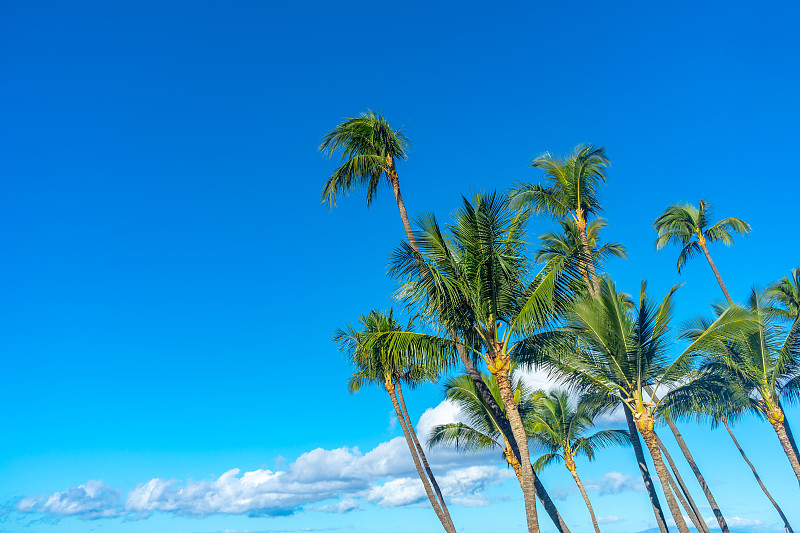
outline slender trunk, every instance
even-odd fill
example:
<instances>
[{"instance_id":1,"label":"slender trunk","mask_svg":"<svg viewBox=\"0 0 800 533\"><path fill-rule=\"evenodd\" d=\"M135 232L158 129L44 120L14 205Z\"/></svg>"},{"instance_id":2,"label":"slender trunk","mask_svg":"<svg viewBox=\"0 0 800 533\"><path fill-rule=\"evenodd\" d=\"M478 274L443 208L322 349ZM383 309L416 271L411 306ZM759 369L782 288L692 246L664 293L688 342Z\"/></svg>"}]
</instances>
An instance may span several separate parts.
<instances>
[{"instance_id":1,"label":"slender trunk","mask_svg":"<svg viewBox=\"0 0 800 533\"><path fill-rule=\"evenodd\" d=\"M402 197L399 185L399 178L396 172L393 169L389 174L389 179L391 183L400 215L409 243L414 251L419 254L419 249L413 233L404 203Z\"/></svg>"},{"instance_id":2,"label":"slender trunk","mask_svg":"<svg viewBox=\"0 0 800 533\"><path fill-rule=\"evenodd\" d=\"M684 507L688 507L687 511L695 527L702 533L710 533L709 529L704 520L681 476L679 471L666 447L659 437L657 436L659 446L671 469L680 491L676 490L675 491Z\"/></svg>"},{"instance_id":3,"label":"slender trunk","mask_svg":"<svg viewBox=\"0 0 800 533\"><path fill-rule=\"evenodd\" d=\"M720 287L723 292L726 299L731 306L735 304L733 301L712 259L706 245L705 239L701 237L699 243L703 252L707 259L707 260L711 267L715 276Z\"/></svg>"},{"instance_id":4,"label":"slender trunk","mask_svg":"<svg viewBox=\"0 0 800 533\"><path fill-rule=\"evenodd\" d=\"M519 457L522 476L523 493L528 531L532 533L538 533L539 529L536 505L534 479L535 475L531 464L527 442L527 435L514 398L513 389L509 374L510 363L507 356L497 358L499 364L495 364L495 374L498 386L508 420L519 451Z\"/></svg>"},{"instance_id":5,"label":"slender trunk","mask_svg":"<svg viewBox=\"0 0 800 533\"><path fill-rule=\"evenodd\" d=\"M800 452L798 449L796 442L794 438L787 418L784 415L783 425L790 443L794 452L797 457L800 457ZM783 410L782 404L779 399L778 406Z\"/></svg>"},{"instance_id":6,"label":"slender trunk","mask_svg":"<svg viewBox=\"0 0 800 533\"><path fill-rule=\"evenodd\" d=\"M670 485L671 478L662 459L655 432L651 429L646 429L647 422L641 420L636 423L640 433L650 453L656 471L661 483L663 491L673 518L680 533L689 533L689 531Z\"/></svg>"},{"instance_id":7,"label":"slender trunk","mask_svg":"<svg viewBox=\"0 0 800 533\"><path fill-rule=\"evenodd\" d=\"M695 528L700 532L704 533L708 530L703 527L702 521L695 512L687 500L679 485L676 483L675 478L665 466L666 474L671 492L677 499L680 505L687 514ZM660 452L663 453L664 449L659 446Z\"/></svg>"},{"instance_id":8,"label":"slender trunk","mask_svg":"<svg viewBox=\"0 0 800 533\"><path fill-rule=\"evenodd\" d=\"M590 293L593 297L598 295L600 291L599 281L594 263L590 246L588 241L588 237L586 227L586 223L582 218L578 221L580 238L582 243L584 258L588 269L591 282L589 286Z\"/></svg>"},{"instance_id":9,"label":"slender trunk","mask_svg":"<svg viewBox=\"0 0 800 533\"><path fill-rule=\"evenodd\" d=\"M460 345L460 340L448 327L447 334L457 343L457 351L461 361L480 394L491 410L493 415L500 425L519 461L520 455L518 446L514 438L509 421L484 382L479 372L466 352ZM411 248L416 254L420 265L421 275L425 278L427 274L420 252L419 248L413 233L399 187L399 179L392 164L390 178L403 225ZM530 467L531 474L534 480L534 493L541 501L546 511L556 527L559 533L571 533L546 490ZM523 496L526 497L526 490L530 491L523 486Z\"/></svg>"},{"instance_id":10,"label":"slender trunk","mask_svg":"<svg viewBox=\"0 0 800 533\"><path fill-rule=\"evenodd\" d=\"M593 526L596 533L600 533L599 527L591 504L583 485L578 476L575 467L569 469L584 499L590 514Z\"/></svg>"},{"instance_id":11,"label":"slender trunk","mask_svg":"<svg viewBox=\"0 0 800 533\"><path fill-rule=\"evenodd\" d=\"M409 432L405 422L405 418L399 405L393 384L386 383L386 387L399 421L418 474L423 484L426 493L433 508L443 527L447 533L456 533L451 527L440 507L427 477L424 472Z\"/></svg>"},{"instance_id":12,"label":"slender trunk","mask_svg":"<svg viewBox=\"0 0 800 533\"><path fill-rule=\"evenodd\" d=\"M433 489L438 498L442 511L448 522L451 528L455 531L455 527L438 484L430 467L423 449L417 437L412 423L408 415L404 400L400 383L396 382L396 394L410 434L415 445L421 461L429 479Z\"/></svg>"},{"instance_id":13,"label":"slender trunk","mask_svg":"<svg viewBox=\"0 0 800 533\"><path fill-rule=\"evenodd\" d=\"M730 533L728 526L711 491L697 465L691 453L675 423L667 416L665 419L669 428L672 432L680 449L690 466L714 514L722 533ZM646 391L650 396L652 402L658 402L658 398L653 392L652 388L646 387Z\"/></svg>"},{"instance_id":14,"label":"slender trunk","mask_svg":"<svg viewBox=\"0 0 800 533\"><path fill-rule=\"evenodd\" d=\"M636 459L639 466L640 473L644 482L646 490L650 499L659 529L661 533L668 533L668 531L659 500L646 463L637 428L633 419L633 415L627 407L623 406L630 436Z\"/></svg>"},{"instance_id":15,"label":"slender trunk","mask_svg":"<svg viewBox=\"0 0 800 533\"><path fill-rule=\"evenodd\" d=\"M480 373L463 349L459 347L457 351L461 361L472 381L491 412L493 417L499 424L501 431L508 441L510 446L518 461L520 461L520 452L515 439L508 419L483 380ZM545 488L534 471L534 486L535 496L539 498L548 515L553 522L559 533L571 533ZM449 332L447 333L458 343L459 341ZM526 490L523 486L523 498Z\"/></svg>"},{"instance_id":16,"label":"slender trunk","mask_svg":"<svg viewBox=\"0 0 800 533\"><path fill-rule=\"evenodd\" d=\"M783 420L772 422L773 427L785 452L799 483L800 483L800 461L795 453L783 424Z\"/></svg>"},{"instance_id":17,"label":"slender trunk","mask_svg":"<svg viewBox=\"0 0 800 533\"><path fill-rule=\"evenodd\" d=\"M724 416L721 420L728 432L730 436L744 460L752 470L754 476L762 490L773 505L783 521L787 533L793 533L792 529L780 507L771 495L763 483L754 466L749 460L738 442L729 426L725 417Z\"/></svg>"}]
</instances>

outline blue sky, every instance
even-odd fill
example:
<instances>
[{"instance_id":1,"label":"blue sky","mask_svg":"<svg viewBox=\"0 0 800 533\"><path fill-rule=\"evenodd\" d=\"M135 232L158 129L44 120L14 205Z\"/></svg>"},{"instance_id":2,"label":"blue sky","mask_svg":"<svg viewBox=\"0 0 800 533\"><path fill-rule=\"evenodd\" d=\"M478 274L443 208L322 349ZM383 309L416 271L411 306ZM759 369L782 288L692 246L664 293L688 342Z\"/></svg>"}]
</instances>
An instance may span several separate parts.
<instances>
[{"instance_id":1,"label":"blue sky","mask_svg":"<svg viewBox=\"0 0 800 533\"><path fill-rule=\"evenodd\" d=\"M529 160L546 151L564 153L583 141L605 145L613 163L603 195L608 239L624 242L631 256L608 267L624 290L634 291L646 277L655 296L683 281L677 300L680 319L702 312L721 296L707 265L696 259L678 276L674 248L655 253L651 223L668 202L709 200L721 216L740 216L754 229L732 247L711 250L735 299L797 267L796 228L800 194L796 156L800 115L796 5L790 2L626 3L387 3L7 2L0 7L0 177L0 285L0 326L2 435L0 452L0 531L196 532L321 530L434 532L440 529L431 510L398 498L410 476L404 456L380 471L399 434L381 390L346 394L347 365L330 340L333 330L371 308L389 307L393 285L384 275L387 256L403 235L390 192L384 188L369 211L358 193L330 211L319 203L319 191L336 164L317 153L320 137L342 119L370 108L407 129L413 148L400 169L404 197L411 214L432 211L445 219L465 192L507 188L517 180L539 181ZM522 530L522 506L514 480L497 477L498 457L454 458L443 451L437 459L453 484L454 520L468 532L495 526ZM749 531L776 531L777 518L723 432L687 425L684 431L727 515ZM630 453L621 449L580 467L609 533L638 531L653 526ZM792 475L769 426L750 420L735 429L791 520L800 524ZM566 472L546 472L575 533L589 530L580 498ZM244 472L263 480L281 471L274 490L285 498L283 505L240 506L249 494ZM407 395L412 416L429 420L446 415L437 385ZM311 494L333 478L349 481L325 501L290 493L289 481ZM123 505L171 480L158 509ZM226 490L238 496L203 508L197 502ZM553 226L543 219L532 224L533 235ZM167 497L181 486L196 499ZM789 420L800 425L797 407Z\"/></svg>"}]
</instances>

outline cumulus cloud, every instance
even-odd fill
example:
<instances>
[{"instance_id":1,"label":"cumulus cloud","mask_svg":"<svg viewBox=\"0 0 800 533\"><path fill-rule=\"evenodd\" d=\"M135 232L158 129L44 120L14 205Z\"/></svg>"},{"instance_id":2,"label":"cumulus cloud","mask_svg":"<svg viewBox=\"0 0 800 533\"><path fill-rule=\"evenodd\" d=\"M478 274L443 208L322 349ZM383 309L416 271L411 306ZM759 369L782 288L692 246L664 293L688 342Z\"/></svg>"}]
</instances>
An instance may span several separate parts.
<instances>
[{"instance_id":1,"label":"cumulus cloud","mask_svg":"<svg viewBox=\"0 0 800 533\"><path fill-rule=\"evenodd\" d=\"M64 491L57 492L50 496L31 496L21 499L16 506L16 510L21 513L40 513L47 514L53 517L76 516L85 519L93 519L116 516L120 513L121 501L121 493L104 484L98 480L90 480L85 484L70 488Z\"/></svg>"},{"instance_id":2,"label":"cumulus cloud","mask_svg":"<svg viewBox=\"0 0 800 533\"><path fill-rule=\"evenodd\" d=\"M258 516L289 515L304 509L321 512L344 513L359 509L361 502L390 507L421 504L427 498L403 437L396 437L363 454L357 447L345 447L329 450L318 448L305 453L286 466L282 457L275 458L275 470L263 469L248 471L233 468L215 478L196 480L185 480L154 478L137 484L123 499L122 493L95 480L48 496L33 496L21 499L14 508L20 514L42 514L46 518L71 515L86 519L120 516L130 519L143 519L156 512L199 517L218 514L244 514ZM439 447L426 453L445 497L454 505L479 506L489 503L483 494L487 487L513 477L513 472L505 468L498 453L492 451L480 454L461 454L450 448ZM434 425L459 420L459 409L455 404L446 401L424 412L416 426L420 440L424 441Z\"/></svg>"},{"instance_id":3,"label":"cumulus cloud","mask_svg":"<svg viewBox=\"0 0 800 533\"><path fill-rule=\"evenodd\" d=\"M638 492L642 492L646 489L641 479L633 476L623 474L615 471L605 473L601 478L594 480L587 480L584 484L586 490L592 492L596 492L602 495L617 494L630 491Z\"/></svg>"}]
</instances>

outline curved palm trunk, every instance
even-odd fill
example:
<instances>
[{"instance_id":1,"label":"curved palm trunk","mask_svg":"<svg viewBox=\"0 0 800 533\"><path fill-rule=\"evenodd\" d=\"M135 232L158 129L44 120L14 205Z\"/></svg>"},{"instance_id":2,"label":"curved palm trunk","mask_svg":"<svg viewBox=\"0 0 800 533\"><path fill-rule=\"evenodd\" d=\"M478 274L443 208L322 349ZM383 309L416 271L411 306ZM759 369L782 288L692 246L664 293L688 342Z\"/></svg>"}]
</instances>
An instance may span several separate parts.
<instances>
[{"instance_id":1,"label":"curved palm trunk","mask_svg":"<svg viewBox=\"0 0 800 533\"><path fill-rule=\"evenodd\" d=\"M455 527L438 484L428 462L423 449L417 437L412 423L408 415L404 400L400 383L396 383L396 392L401 409L411 437L415 445L421 461L429 479L433 489L438 498L443 513L453 531L455 531Z\"/></svg>"},{"instance_id":2,"label":"curved palm trunk","mask_svg":"<svg viewBox=\"0 0 800 533\"><path fill-rule=\"evenodd\" d=\"M575 467L570 468L568 467L583 497L589 511L594 529L596 533L600 533L599 526L596 517L589 499L583 485L578 476Z\"/></svg>"},{"instance_id":3,"label":"curved palm trunk","mask_svg":"<svg viewBox=\"0 0 800 533\"><path fill-rule=\"evenodd\" d=\"M668 533L668 531L659 500L646 463L638 433L632 414L629 409L623 407L633 448L640 472L654 512L659 529L661 533Z\"/></svg>"},{"instance_id":4,"label":"curved palm trunk","mask_svg":"<svg viewBox=\"0 0 800 533\"><path fill-rule=\"evenodd\" d=\"M409 432L401 409L398 401L394 386L387 383L386 388L391 400L413 459L418 474L423 484L425 491L432 506L443 527L447 533L455 533L455 530L451 527L437 501L429 481L424 472Z\"/></svg>"},{"instance_id":5,"label":"curved palm trunk","mask_svg":"<svg viewBox=\"0 0 800 533\"><path fill-rule=\"evenodd\" d=\"M775 501L763 483L755 468L748 458L738 442L729 426L725 417L724 416L721 420L728 432L730 436L744 460L752 470L753 474L762 490L773 505L783 521L787 533L793 533L792 529L780 507Z\"/></svg>"},{"instance_id":6,"label":"curved palm trunk","mask_svg":"<svg viewBox=\"0 0 800 533\"><path fill-rule=\"evenodd\" d=\"M701 235L699 242L700 246L706 257L708 262L712 269L715 276L720 287L723 292L726 299L731 307L734 303L714 263L706 246L705 240Z\"/></svg>"},{"instance_id":7,"label":"curved palm trunk","mask_svg":"<svg viewBox=\"0 0 800 533\"><path fill-rule=\"evenodd\" d=\"M681 476L679 471L666 447L657 435L658 444L672 471L675 480L680 490L673 488L681 503L687 511L695 527L702 533L710 533L710 532L703 518Z\"/></svg>"},{"instance_id":8,"label":"curved palm trunk","mask_svg":"<svg viewBox=\"0 0 800 533\"><path fill-rule=\"evenodd\" d=\"M392 185L393 191L404 228L410 245L415 252L419 253L419 251L410 223L400 190L399 183L399 178L397 174L393 169L393 163L389 175L389 179Z\"/></svg>"},{"instance_id":9,"label":"curved palm trunk","mask_svg":"<svg viewBox=\"0 0 800 533\"><path fill-rule=\"evenodd\" d=\"M798 480L800 484L800 460L797 455L796 455L788 436L782 420L781 421L771 422L774 430L777 435L787 457Z\"/></svg>"},{"instance_id":10,"label":"curved palm trunk","mask_svg":"<svg viewBox=\"0 0 800 533\"><path fill-rule=\"evenodd\" d=\"M700 532L708 532L702 520L691 506L686 497L688 493L684 493L675 478L665 466L670 489L672 494L676 497L680 505L686 512L694 527ZM660 452L664 454L664 450L659 443ZM677 472L674 469L673 472Z\"/></svg>"},{"instance_id":11,"label":"curved palm trunk","mask_svg":"<svg viewBox=\"0 0 800 533\"><path fill-rule=\"evenodd\" d=\"M508 357L502 358L498 357L501 363L495 366L502 366L494 372L507 417L515 440L519 450L519 457L522 476L522 483L527 525L529 533L538 533L539 529L536 505L534 479L535 474L532 469L527 442L527 435L514 398L513 389L508 370L509 366Z\"/></svg>"},{"instance_id":12,"label":"curved palm trunk","mask_svg":"<svg viewBox=\"0 0 800 533\"><path fill-rule=\"evenodd\" d=\"M689 533L689 531L677 502L671 488L671 477L662 459L655 432L651 429L642 428L648 423L641 421L636 425L650 453L656 472L659 477L668 506L678 529L680 533Z\"/></svg>"}]
</instances>

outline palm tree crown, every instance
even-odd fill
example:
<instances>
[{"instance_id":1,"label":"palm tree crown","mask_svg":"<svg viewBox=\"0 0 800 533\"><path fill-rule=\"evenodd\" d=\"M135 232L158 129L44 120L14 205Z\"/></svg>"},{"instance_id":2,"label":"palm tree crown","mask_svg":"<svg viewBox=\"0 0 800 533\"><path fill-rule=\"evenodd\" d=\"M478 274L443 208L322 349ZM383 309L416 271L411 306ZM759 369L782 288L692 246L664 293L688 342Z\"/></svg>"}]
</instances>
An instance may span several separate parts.
<instances>
[{"instance_id":1,"label":"palm tree crown","mask_svg":"<svg viewBox=\"0 0 800 533\"><path fill-rule=\"evenodd\" d=\"M337 151L341 151L342 164L327 181L321 193L323 203L334 206L339 197L344 196L357 187L365 187L367 191L367 206L372 203L382 176L391 182L397 179L396 162L405 159L409 140L400 128L393 130L382 115L367 111L359 116L347 119L336 127L324 137L320 150L330 157Z\"/></svg>"},{"instance_id":2,"label":"palm tree crown","mask_svg":"<svg viewBox=\"0 0 800 533\"><path fill-rule=\"evenodd\" d=\"M574 459L579 456L584 456L590 461L594 460L597 450L611 446L623 446L630 445L630 436L625 430L605 430L586 436L595 419L603 410L590 396L581 395L574 407L566 390L559 390L546 394L540 390L536 396L536 408L526 420L531 438L546 452L535 462L534 467L538 471L555 462L563 462L571 472L575 467Z\"/></svg>"},{"instance_id":3,"label":"palm tree crown","mask_svg":"<svg viewBox=\"0 0 800 533\"><path fill-rule=\"evenodd\" d=\"M790 277L785 277L777 281L770 285L767 291L767 296L773 299L778 306L775 312L781 316L793 320L800 318L800 268L792 269Z\"/></svg>"}]
</instances>

